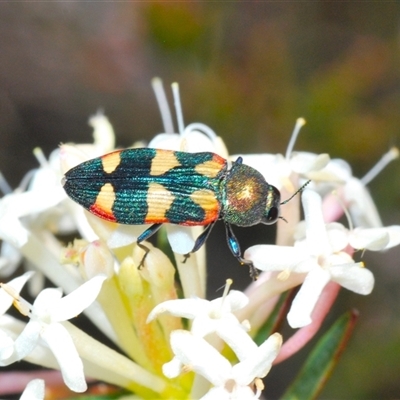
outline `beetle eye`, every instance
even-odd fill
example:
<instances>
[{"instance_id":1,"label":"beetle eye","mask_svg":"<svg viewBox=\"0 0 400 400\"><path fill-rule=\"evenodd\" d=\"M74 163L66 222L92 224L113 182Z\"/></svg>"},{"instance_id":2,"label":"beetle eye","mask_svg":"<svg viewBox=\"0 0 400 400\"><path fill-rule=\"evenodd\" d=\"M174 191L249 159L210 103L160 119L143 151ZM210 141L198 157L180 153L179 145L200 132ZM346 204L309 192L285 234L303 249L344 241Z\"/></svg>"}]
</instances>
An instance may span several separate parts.
<instances>
[{"instance_id":1,"label":"beetle eye","mask_svg":"<svg viewBox=\"0 0 400 400\"><path fill-rule=\"evenodd\" d=\"M272 207L265 211L263 223L266 224L272 224L276 222L279 217L279 212L278 208L273 206L274 207Z\"/></svg>"}]
</instances>

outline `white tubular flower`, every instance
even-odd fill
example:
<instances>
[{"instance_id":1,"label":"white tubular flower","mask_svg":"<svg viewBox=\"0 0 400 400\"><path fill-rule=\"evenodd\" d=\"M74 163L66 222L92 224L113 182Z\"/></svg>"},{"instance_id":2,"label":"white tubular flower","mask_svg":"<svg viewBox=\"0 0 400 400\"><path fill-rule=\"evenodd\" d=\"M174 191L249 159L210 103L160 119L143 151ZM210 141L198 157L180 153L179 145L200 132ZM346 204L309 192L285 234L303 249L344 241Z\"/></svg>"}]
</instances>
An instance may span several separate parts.
<instances>
[{"instance_id":1,"label":"white tubular flower","mask_svg":"<svg viewBox=\"0 0 400 400\"><path fill-rule=\"evenodd\" d=\"M99 149L100 155L112 151L115 147L115 134L112 125L102 110L98 110L96 114L90 117L88 122L90 126L94 129L93 131L94 145Z\"/></svg>"},{"instance_id":2,"label":"white tubular flower","mask_svg":"<svg viewBox=\"0 0 400 400\"><path fill-rule=\"evenodd\" d=\"M44 341L53 353L59 364L66 385L72 390L79 392L86 390L87 386L84 378L83 365L73 342L62 322L74 317L79 314L95 300L106 277L98 276L86 282L67 296L63 297L61 290L52 288L43 290L37 297L32 306L18 295L7 285L2 285L3 289L13 296L18 308L22 314L29 316L30 320L21 334L16 340L14 346L16 358L20 360L29 355L41 341Z\"/></svg>"},{"instance_id":3,"label":"white tubular flower","mask_svg":"<svg viewBox=\"0 0 400 400\"><path fill-rule=\"evenodd\" d=\"M344 198L349 208L350 213L354 221L356 226L368 228L377 228L382 226L382 224L378 211L366 186L373 179L392 161L399 157L399 150L394 147L384 154L378 162L363 178L359 179L353 177L348 180L344 188Z\"/></svg>"},{"instance_id":4,"label":"white tubular flower","mask_svg":"<svg viewBox=\"0 0 400 400\"><path fill-rule=\"evenodd\" d=\"M172 378L178 376L181 371L192 370L199 374L212 383L214 387L209 390L201 399L204 400L239 399L259 399L263 386L260 379L266 376L270 369L273 361L276 357L280 349L282 342L281 336L277 333L271 336L259 347L255 346L254 352L249 353L245 359L234 366L213 347L205 340L187 331L181 330L176 330L171 333L171 346L175 356L173 360L163 366L163 372L167 377ZM252 388L253 382L256 387L256 393L253 392Z\"/></svg>"},{"instance_id":5,"label":"white tubular flower","mask_svg":"<svg viewBox=\"0 0 400 400\"><path fill-rule=\"evenodd\" d=\"M373 251L386 250L390 248L394 247L400 244L400 226L396 225L395 226L391 226L379 228L357 228L349 232L349 243L353 248L358 249L365 249Z\"/></svg>"},{"instance_id":6,"label":"white tubular flower","mask_svg":"<svg viewBox=\"0 0 400 400\"><path fill-rule=\"evenodd\" d=\"M285 156L279 154L275 155L269 154L263 154L241 155L244 163L258 170L264 177L268 183L273 185L279 189L285 188L289 193L294 191L293 185L290 180L292 174L298 175L307 180L312 179L327 165L330 159L328 154L315 154L307 152L293 152L293 148L301 128L305 123L304 118L298 118L286 151ZM236 160L237 156L231 156L231 160ZM330 176L329 179L336 179Z\"/></svg>"},{"instance_id":7,"label":"white tubular flower","mask_svg":"<svg viewBox=\"0 0 400 400\"><path fill-rule=\"evenodd\" d=\"M21 193L12 193L7 195L0 199L0 238L18 248L22 247L28 240L29 230L23 224L19 218L38 213L56 205L66 197L65 193L60 185L58 188L50 187L44 190L33 190Z\"/></svg>"},{"instance_id":8,"label":"white tubular flower","mask_svg":"<svg viewBox=\"0 0 400 400\"><path fill-rule=\"evenodd\" d=\"M265 271L285 271L277 277L283 279L291 272L307 274L301 287L292 304L288 317L289 324L294 328L302 327L311 323L311 313L323 289L329 281L333 281L348 289L360 294L366 295L372 292L374 281L373 273L363 267L363 263L356 263L344 250L348 243L348 234L346 229L341 229L341 224L333 224L326 226L324 222L321 207L321 198L317 193L310 190L304 190L302 197L306 223L306 239L296 242L295 247L259 245L249 248L245 253L244 257L253 261L256 268Z\"/></svg>"},{"instance_id":9,"label":"white tubular flower","mask_svg":"<svg viewBox=\"0 0 400 400\"><path fill-rule=\"evenodd\" d=\"M14 342L13 340L7 333L0 329L0 366L7 366L17 360L14 356L13 358L14 348Z\"/></svg>"},{"instance_id":10,"label":"white tubular flower","mask_svg":"<svg viewBox=\"0 0 400 400\"><path fill-rule=\"evenodd\" d=\"M193 320L191 330L194 335L202 337L214 332L221 336L225 341L225 336L229 336L229 332L237 331L243 331L243 327L238 320L232 313L246 306L248 302L247 296L239 291L231 290L226 296L210 301L198 298L180 299L166 301L157 305L151 312L147 318L147 322L151 321L161 314L166 313L176 316ZM229 325L229 329L224 328Z\"/></svg>"},{"instance_id":11,"label":"white tubular flower","mask_svg":"<svg viewBox=\"0 0 400 400\"><path fill-rule=\"evenodd\" d=\"M43 400L45 395L45 384L44 380L40 379L34 379L28 383L25 389L20 398L20 400Z\"/></svg>"},{"instance_id":12,"label":"white tubular flower","mask_svg":"<svg viewBox=\"0 0 400 400\"><path fill-rule=\"evenodd\" d=\"M0 366L8 365L17 360L14 354L14 342L12 338L6 333L0 330ZM7 285L15 294L19 294L25 284L28 280L34 273L31 271L11 280ZM11 306L14 299L4 290L0 288L0 320Z\"/></svg>"},{"instance_id":13,"label":"white tubular flower","mask_svg":"<svg viewBox=\"0 0 400 400\"><path fill-rule=\"evenodd\" d=\"M361 179L354 177L350 166L346 161L339 159L332 159L329 163L321 172L325 174L334 174L338 176L342 185L338 192L342 199L346 208L348 209L354 223L356 227L371 228L378 228L383 226L377 209L367 187L366 186L392 161L399 157L399 150L394 147L383 155L373 168ZM325 185L319 185L318 190L321 193L325 193L333 187Z\"/></svg>"},{"instance_id":14,"label":"white tubular flower","mask_svg":"<svg viewBox=\"0 0 400 400\"><path fill-rule=\"evenodd\" d=\"M233 313L234 312L243 308L248 304L248 297L242 292L233 290L228 293L231 282L232 281L228 280L224 295L220 298L210 301L204 300L199 298L181 299L172 300L161 303L154 308L148 317L147 322L151 321L159 315L165 313L192 320L191 333L196 336L203 337L209 334L214 333L231 347L236 354L239 360L243 360L258 348L247 332L251 328L247 320L241 323Z\"/></svg>"}]
</instances>

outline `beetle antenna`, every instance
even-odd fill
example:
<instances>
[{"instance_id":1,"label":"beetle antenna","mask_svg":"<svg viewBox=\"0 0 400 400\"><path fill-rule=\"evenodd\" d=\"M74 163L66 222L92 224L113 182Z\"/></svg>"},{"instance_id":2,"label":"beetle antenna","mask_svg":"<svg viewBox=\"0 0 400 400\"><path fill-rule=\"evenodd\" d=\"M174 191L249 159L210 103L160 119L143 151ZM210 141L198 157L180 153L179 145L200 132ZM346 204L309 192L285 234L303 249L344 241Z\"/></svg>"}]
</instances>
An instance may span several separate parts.
<instances>
[{"instance_id":1,"label":"beetle antenna","mask_svg":"<svg viewBox=\"0 0 400 400\"><path fill-rule=\"evenodd\" d=\"M309 180L299 188L290 198L280 203L280 205L283 205L287 203L294 197L299 193L301 193L304 189L311 181L312 180Z\"/></svg>"}]
</instances>

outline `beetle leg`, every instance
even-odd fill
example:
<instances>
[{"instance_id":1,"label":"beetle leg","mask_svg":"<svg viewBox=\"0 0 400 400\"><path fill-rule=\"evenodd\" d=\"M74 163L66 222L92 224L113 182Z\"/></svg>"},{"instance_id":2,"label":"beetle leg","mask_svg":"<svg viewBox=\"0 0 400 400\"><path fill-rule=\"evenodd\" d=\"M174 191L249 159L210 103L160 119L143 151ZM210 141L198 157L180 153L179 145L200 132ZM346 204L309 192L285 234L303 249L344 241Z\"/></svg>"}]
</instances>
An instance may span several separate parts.
<instances>
[{"instance_id":1,"label":"beetle leg","mask_svg":"<svg viewBox=\"0 0 400 400\"><path fill-rule=\"evenodd\" d=\"M255 281L258 277L258 270L254 266L252 261L244 259L241 255L241 251L239 243L234 233L230 224L225 222L226 236L228 245L232 253L241 265L246 265L249 269L250 277Z\"/></svg>"},{"instance_id":2,"label":"beetle leg","mask_svg":"<svg viewBox=\"0 0 400 400\"><path fill-rule=\"evenodd\" d=\"M207 239L216 221L212 223L208 225L207 225L203 232L198 236L195 242L193 249L188 253L184 255L184 259L183 262L184 264L189 257L190 257L190 254L195 252L200 249Z\"/></svg>"},{"instance_id":3,"label":"beetle leg","mask_svg":"<svg viewBox=\"0 0 400 400\"><path fill-rule=\"evenodd\" d=\"M138 236L137 240L137 244L145 253L142 259L139 264L138 269L140 269L144 266L144 262L146 257L150 250L149 248L141 243L149 238L154 234L161 228L162 224L153 224L147 229Z\"/></svg>"}]
</instances>

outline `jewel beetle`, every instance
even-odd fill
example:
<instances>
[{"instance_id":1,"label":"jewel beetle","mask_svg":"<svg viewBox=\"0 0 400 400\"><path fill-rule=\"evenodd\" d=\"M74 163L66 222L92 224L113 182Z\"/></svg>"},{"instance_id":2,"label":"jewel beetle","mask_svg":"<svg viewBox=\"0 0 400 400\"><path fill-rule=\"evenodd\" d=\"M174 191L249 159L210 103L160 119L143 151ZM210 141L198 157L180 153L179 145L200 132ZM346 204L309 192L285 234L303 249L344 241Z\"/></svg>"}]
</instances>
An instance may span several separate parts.
<instances>
[{"instance_id":1,"label":"jewel beetle","mask_svg":"<svg viewBox=\"0 0 400 400\"><path fill-rule=\"evenodd\" d=\"M165 223L189 226L205 226L205 229L196 240L191 253L197 251L204 243L217 220L222 220L225 225L228 246L240 264L249 266L251 275L255 280L257 272L251 261L242 258L240 247L232 229L232 225L246 227L258 224L274 224L280 217L280 205L290 200L280 203L280 191L272 185L268 184L262 174L253 168L244 164L241 156L234 162L229 170L227 160L211 152L190 153L177 151L148 148L119 150L84 162L72 168L65 174L62 183L69 197L93 214L103 219L122 224L152 224L137 239L137 244L146 251L141 266L149 250L141 243L152 235ZM186 260L190 253L184 256Z\"/></svg>"}]
</instances>

